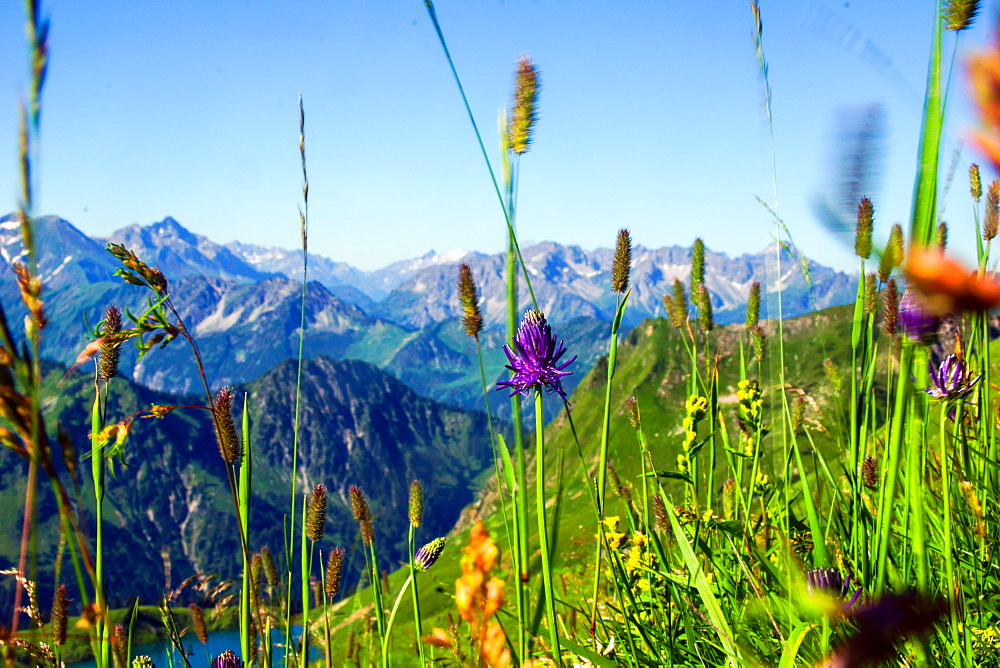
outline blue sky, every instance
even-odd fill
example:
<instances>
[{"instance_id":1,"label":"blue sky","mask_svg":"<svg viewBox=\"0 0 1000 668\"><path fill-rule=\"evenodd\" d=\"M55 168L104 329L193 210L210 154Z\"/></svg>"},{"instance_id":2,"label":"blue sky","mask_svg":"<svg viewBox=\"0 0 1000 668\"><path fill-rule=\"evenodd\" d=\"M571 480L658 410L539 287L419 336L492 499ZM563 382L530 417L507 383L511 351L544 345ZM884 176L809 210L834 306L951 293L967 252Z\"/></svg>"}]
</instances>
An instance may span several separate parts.
<instances>
[{"instance_id":1,"label":"blue sky","mask_svg":"<svg viewBox=\"0 0 1000 668\"><path fill-rule=\"evenodd\" d=\"M190 229L214 240L294 247L298 244L299 162L297 139L297 97L305 99L310 183L310 250L369 270L428 251L461 248L495 252L505 244L501 213L431 24L420 0L363 0L264 2L153 0L134 3L50 1L52 65L44 94L38 213L58 213L92 236L171 215ZM699 235L711 249L734 254L759 251L772 240L774 225L756 196L775 204L775 188L748 2L681 3L670 0L439 0L435 6L475 113L494 157L497 113L509 98L515 60L529 53L541 70L540 116L533 149L522 159L519 222L522 242L553 240L589 248L612 245L617 228L627 225L643 246L688 245ZM778 208L796 243L817 261L852 270L856 265L845 245L818 223L811 203L835 181L838 119L867 104L885 108L884 168L874 197L879 230L907 220L934 1L762 0L764 43L772 87ZM21 4L0 2L0 166L0 209L12 211L16 202L16 100L27 85ZM965 100L962 54L989 41L991 9L961 38L948 134L943 154L945 168L973 121ZM954 239L973 239L965 173L973 154L965 148L945 211Z\"/></svg>"}]
</instances>

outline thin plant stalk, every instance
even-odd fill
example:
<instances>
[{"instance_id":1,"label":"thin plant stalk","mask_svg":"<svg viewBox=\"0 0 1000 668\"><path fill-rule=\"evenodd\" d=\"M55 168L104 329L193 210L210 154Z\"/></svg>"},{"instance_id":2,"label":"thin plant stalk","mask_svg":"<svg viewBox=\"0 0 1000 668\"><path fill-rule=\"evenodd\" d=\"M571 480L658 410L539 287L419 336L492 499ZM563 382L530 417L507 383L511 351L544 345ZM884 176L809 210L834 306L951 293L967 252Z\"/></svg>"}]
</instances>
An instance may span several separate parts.
<instances>
[{"instance_id":1,"label":"thin plant stalk","mask_svg":"<svg viewBox=\"0 0 1000 668\"><path fill-rule=\"evenodd\" d=\"M421 667L425 666L427 661L425 656L424 643L420 640L423 636L422 623L418 588L416 584L416 576L417 570L414 558L415 542L415 527L410 523L408 533L408 545L409 567L410 573L408 582L412 582L412 602L414 614L415 633ZM391 632L395 611L400 599L396 600L389 621L389 634ZM388 649L388 635L387 633L384 652ZM403 590L398 597L402 598ZM497 477L498 485L501 478ZM407 588L405 583L403 589Z\"/></svg>"},{"instance_id":2,"label":"thin plant stalk","mask_svg":"<svg viewBox=\"0 0 1000 668\"><path fill-rule=\"evenodd\" d=\"M305 140L304 130L305 124L303 98L299 95L299 144L302 175L302 185L303 203L299 211L303 272L300 303L300 316L293 429L292 440L292 455L290 467L290 517L286 528L287 538L285 542L287 573L286 571L288 595L285 608L285 637L286 647L291 647L291 626L293 579L292 566L292 552L295 541L296 520L295 516L298 460L299 430L301 407L301 384L304 362L304 340L306 325L306 309L308 278L308 242L309 186L306 163ZM309 605L306 600L303 605Z\"/></svg>"},{"instance_id":3,"label":"thin plant stalk","mask_svg":"<svg viewBox=\"0 0 1000 668\"><path fill-rule=\"evenodd\" d=\"M557 665L562 666L561 649L559 638L558 620L556 616L555 603L547 525L545 481L544 413L542 388L535 388L535 423L536 451L535 456L536 476L536 509L542 568L544 596L549 624L548 631L552 655Z\"/></svg>"}]
</instances>

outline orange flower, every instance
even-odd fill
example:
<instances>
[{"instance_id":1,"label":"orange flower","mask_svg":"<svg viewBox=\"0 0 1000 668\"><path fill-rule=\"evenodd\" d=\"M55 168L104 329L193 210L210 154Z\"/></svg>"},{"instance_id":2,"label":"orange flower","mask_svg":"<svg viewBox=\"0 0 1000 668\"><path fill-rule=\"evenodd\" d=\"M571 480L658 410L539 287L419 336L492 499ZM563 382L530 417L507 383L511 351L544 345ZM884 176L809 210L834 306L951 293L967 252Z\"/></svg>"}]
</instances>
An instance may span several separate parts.
<instances>
[{"instance_id":1,"label":"orange flower","mask_svg":"<svg viewBox=\"0 0 1000 668\"><path fill-rule=\"evenodd\" d=\"M968 73L974 96L985 130L973 132L972 141L993 163L995 167L1000 168L1000 44L996 44L988 50L974 55L968 60Z\"/></svg>"},{"instance_id":2,"label":"orange flower","mask_svg":"<svg viewBox=\"0 0 1000 668\"><path fill-rule=\"evenodd\" d=\"M921 295L926 309L937 316L962 311L984 311L1000 306L1000 282L995 275L967 269L959 262L937 250L911 248L908 254L905 270L908 281Z\"/></svg>"},{"instance_id":3,"label":"orange flower","mask_svg":"<svg viewBox=\"0 0 1000 668\"><path fill-rule=\"evenodd\" d=\"M430 635L423 636L421 640L425 643L438 647L447 648L452 648L452 641L450 636L447 631L438 627L435 627Z\"/></svg>"},{"instance_id":4,"label":"orange flower","mask_svg":"<svg viewBox=\"0 0 1000 668\"><path fill-rule=\"evenodd\" d=\"M490 578L491 571L499 555L499 551L482 522L478 522L471 530L468 547L463 548L462 575L456 582L455 602L461 617L470 623L472 644L478 649L480 664L493 667L506 666L510 663L510 653L506 646L506 637L501 626L490 619L504 604L504 582L497 577ZM438 645L445 637L436 630L433 635L423 638L425 642Z\"/></svg>"},{"instance_id":5,"label":"orange flower","mask_svg":"<svg viewBox=\"0 0 1000 668\"><path fill-rule=\"evenodd\" d=\"M481 649L483 663L489 666L498 668L508 666L511 659L511 654L506 642L506 637L502 627L495 621L490 623L483 637Z\"/></svg>"}]
</instances>

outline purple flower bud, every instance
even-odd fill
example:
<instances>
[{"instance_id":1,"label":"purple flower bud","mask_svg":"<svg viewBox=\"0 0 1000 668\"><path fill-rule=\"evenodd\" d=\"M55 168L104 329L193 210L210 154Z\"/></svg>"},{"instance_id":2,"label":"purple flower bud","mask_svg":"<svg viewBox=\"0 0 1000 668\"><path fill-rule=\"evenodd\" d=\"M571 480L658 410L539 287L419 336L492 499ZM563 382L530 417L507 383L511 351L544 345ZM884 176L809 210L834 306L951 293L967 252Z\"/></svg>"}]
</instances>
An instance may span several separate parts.
<instances>
[{"instance_id":1,"label":"purple flower bud","mask_svg":"<svg viewBox=\"0 0 1000 668\"><path fill-rule=\"evenodd\" d=\"M839 571L833 568L819 568L811 570L806 573L807 584L810 594L820 590L829 595L842 600L851 594L849 600L842 606L845 611L856 603L862 591L860 586L852 593L851 579L849 575L846 579Z\"/></svg>"},{"instance_id":2,"label":"purple flower bud","mask_svg":"<svg viewBox=\"0 0 1000 668\"><path fill-rule=\"evenodd\" d=\"M912 290L906 290L898 308L898 323L905 335L914 342L928 344L933 343L937 337L937 333L940 325L940 319L925 309L918 295Z\"/></svg>"},{"instance_id":3,"label":"purple flower bud","mask_svg":"<svg viewBox=\"0 0 1000 668\"><path fill-rule=\"evenodd\" d=\"M211 664L211 668L243 668L243 661L231 650L227 650L214 658Z\"/></svg>"},{"instance_id":4,"label":"purple flower bud","mask_svg":"<svg viewBox=\"0 0 1000 668\"><path fill-rule=\"evenodd\" d=\"M446 538L438 538L418 549L414 554L414 561L416 569L420 571L426 571L436 562L442 553L446 543Z\"/></svg>"}]
</instances>

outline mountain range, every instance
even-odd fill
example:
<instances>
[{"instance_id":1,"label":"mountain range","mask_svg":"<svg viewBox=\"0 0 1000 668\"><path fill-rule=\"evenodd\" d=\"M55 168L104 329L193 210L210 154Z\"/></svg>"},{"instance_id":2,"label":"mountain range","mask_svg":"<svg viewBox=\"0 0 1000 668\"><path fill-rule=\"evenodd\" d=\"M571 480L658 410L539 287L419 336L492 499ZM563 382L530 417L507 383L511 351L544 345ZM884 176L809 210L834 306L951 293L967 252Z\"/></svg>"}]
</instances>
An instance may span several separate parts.
<instances>
[{"instance_id":1,"label":"mountain range","mask_svg":"<svg viewBox=\"0 0 1000 668\"><path fill-rule=\"evenodd\" d=\"M425 541L447 534L478 489L477 477L493 464L490 437L485 413L453 408L416 394L394 377L366 363L319 356L303 365L297 492L302 495L321 482L329 488L328 527L321 546L325 553L336 544L349 548L345 586L354 583L365 559L356 542L357 530L348 499L348 486L358 485L368 494L380 546L387 568L405 558L408 490L412 479L420 480L425 490L425 520L418 540ZM192 409L205 403L204 396L170 394L152 390L125 379L115 379L110 385L109 422L122 419L152 405L184 405L161 419L138 419L132 424L123 461L108 478L106 508L109 590L121 597L138 595L150 603L195 572L237 573L240 550L225 466L220 457L207 411ZM282 515L288 511L297 364L290 359L255 380L234 389L240 407L245 393L250 413L253 466L252 549L267 544L279 559L283 550ZM93 376L49 365L46 381L46 422L50 427L58 423L70 437L77 455L89 452ZM0 527L19 527L25 491L25 462L7 448L0 448ZM52 546L40 558L41 583L50 593L57 543L58 522L54 500L45 488L38 510L39 545ZM76 487L87 524L92 523L93 496L87 460L82 460ZM17 564L20 531L0 532L0 570ZM0 609L9 609L13 579L0 580Z\"/></svg>"},{"instance_id":2,"label":"mountain range","mask_svg":"<svg viewBox=\"0 0 1000 668\"><path fill-rule=\"evenodd\" d=\"M113 303L136 311L144 306L146 293L113 277L117 262L104 248L107 242L124 244L150 266L158 266L171 283L171 298L186 326L198 339L212 387L249 381L297 354L301 307L302 252L232 243L221 245L188 230L171 217L148 226L130 225L103 239L87 237L66 220L51 215L36 220L39 272L47 288L45 299L52 323L44 335L44 354L69 365L85 343L86 325L99 322L105 305ZM367 361L394 374L421 394L467 407L482 408L482 390L475 342L462 334L456 284L458 262L469 262L479 288L486 329L480 336L488 383L504 377L502 345L505 316L505 255L457 251L441 254L433 252L368 272L310 253L306 301L305 355ZM613 251L542 242L521 250L540 307L578 360L566 385L571 389L606 349L606 334L616 306L616 295L608 289ZM743 321L747 291L753 281L774 285L772 265L779 265L784 317L854 300L854 278L811 262L807 273L793 250L770 251L733 258L706 250L706 283L712 295L715 320L721 324ZM652 249L634 245L630 300L623 323L626 330L646 318L663 316L662 298L674 280L689 281L691 250L680 246ZM150 388L173 392L195 391L200 382L189 353L173 345L138 362L123 355L123 371ZM14 215L0 220L0 296L15 312L20 306L8 264L25 256ZM767 289L761 306L765 318L774 302L774 290ZM522 309L531 305L524 280L520 282ZM494 401L496 413L504 414L507 402Z\"/></svg>"}]
</instances>

